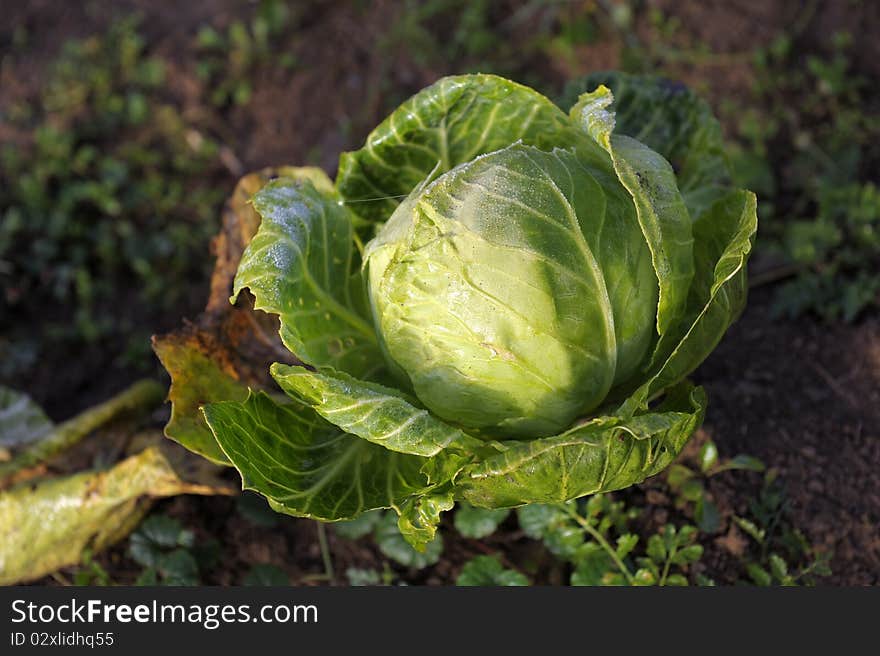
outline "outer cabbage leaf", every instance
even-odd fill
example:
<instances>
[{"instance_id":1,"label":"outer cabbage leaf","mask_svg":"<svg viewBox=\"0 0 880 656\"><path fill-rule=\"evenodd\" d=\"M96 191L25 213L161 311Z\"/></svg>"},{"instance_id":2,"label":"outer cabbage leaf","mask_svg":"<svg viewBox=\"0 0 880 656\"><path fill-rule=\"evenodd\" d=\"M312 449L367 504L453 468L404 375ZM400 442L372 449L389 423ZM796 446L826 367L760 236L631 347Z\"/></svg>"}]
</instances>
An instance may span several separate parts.
<instances>
[{"instance_id":1,"label":"outer cabbage leaf","mask_svg":"<svg viewBox=\"0 0 880 656\"><path fill-rule=\"evenodd\" d=\"M615 114L607 108L614 102L611 92L603 85L593 92L584 94L570 111L571 116L610 156L620 181L629 191L635 204L639 221L651 253L659 288L656 322L659 340L655 353L662 355L670 349L670 340L675 339L680 321L685 312L688 292L694 273L692 228L690 217L678 190L674 173L668 162L659 154L637 141L625 136L612 134L615 127Z\"/></svg>"},{"instance_id":2,"label":"outer cabbage leaf","mask_svg":"<svg viewBox=\"0 0 880 656\"><path fill-rule=\"evenodd\" d=\"M622 404L619 413L625 416L647 406L648 400L691 373L715 348L732 322L736 320L745 306L748 288L745 265L752 247L757 228L756 197L751 191L735 190L715 202L694 224L696 276L688 298L687 319L687 331L657 372L651 376Z\"/></svg>"},{"instance_id":3,"label":"outer cabbage leaf","mask_svg":"<svg viewBox=\"0 0 880 656\"><path fill-rule=\"evenodd\" d=\"M171 416L165 428L166 436L194 452L218 464L228 465L229 461L223 453L206 423L199 409L204 403L231 400L244 400L248 392L248 386L237 378L233 369L224 366L217 359L217 350L210 347L204 338L187 330L154 340L154 349L162 364L169 373L172 380L168 396L172 404Z\"/></svg>"},{"instance_id":4,"label":"outer cabbage leaf","mask_svg":"<svg viewBox=\"0 0 880 656\"><path fill-rule=\"evenodd\" d=\"M554 437L522 441L482 442L444 423L412 404L399 392L333 372L275 365L272 372L285 391L315 408L317 412L346 431L386 448L432 455L420 468L436 487L426 487L396 507L403 536L418 548L433 539L440 513L451 508L455 499L465 499L477 506L492 508L563 501L598 492L619 489L637 483L668 465L702 421L705 405L704 390L682 383L654 410L625 419L613 416L600 417Z\"/></svg>"},{"instance_id":5,"label":"outer cabbage leaf","mask_svg":"<svg viewBox=\"0 0 880 656\"><path fill-rule=\"evenodd\" d=\"M403 395L400 391L377 384L358 380L344 373L327 370L312 371L303 367L274 364L271 369L274 378L289 395L314 409L320 415L346 432L396 452L429 457L450 449L462 452L480 447L482 442L441 421Z\"/></svg>"},{"instance_id":6,"label":"outer cabbage leaf","mask_svg":"<svg viewBox=\"0 0 880 656\"><path fill-rule=\"evenodd\" d=\"M296 361L279 340L277 317L254 312L249 306L250 299L243 298L234 306L228 302L234 278L244 250L258 230L261 219L251 204L252 195L277 176L309 181L318 189L333 194L333 184L322 170L310 167L280 167L251 173L240 179L224 207L221 230L212 244L217 257L211 280L211 290L205 311L193 322L185 322L184 326L174 332L153 337L153 349L172 378L168 398L172 405L171 417L165 429L165 435L191 450L219 464L229 464L203 417L199 406L211 402L246 399L248 387L260 389L271 383L267 368L272 361Z\"/></svg>"},{"instance_id":7,"label":"outer cabbage leaf","mask_svg":"<svg viewBox=\"0 0 880 656\"><path fill-rule=\"evenodd\" d=\"M264 393L256 392L240 403L232 401L208 404L204 409L206 419L220 446L241 475L244 489L253 490L265 496L275 511L327 521L352 519L367 511L383 508L398 508L414 494L424 493L429 485L421 470L427 459L394 452L344 432L323 419L307 406L291 403L281 405Z\"/></svg>"},{"instance_id":8,"label":"outer cabbage leaf","mask_svg":"<svg viewBox=\"0 0 880 656\"><path fill-rule=\"evenodd\" d=\"M85 472L25 483L0 493L0 578L0 585L8 585L41 577L59 568L80 562L84 550L98 551L126 536L137 524L149 508L153 499L183 494L231 494L230 490L214 479L189 481L175 468L167 455L158 446L152 446L104 470Z\"/></svg>"},{"instance_id":9,"label":"outer cabbage leaf","mask_svg":"<svg viewBox=\"0 0 880 656\"><path fill-rule=\"evenodd\" d=\"M683 84L653 76L641 76L615 72L597 72L568 84L560 104L565 107L574 105L580 95L605 84L614 95L615 133L628 136L648 146L669 161L675 171L678 185L692 218L696 218L709 206L732 187L730 169L725 152L721 127L708 104Z\"/></svg>"},{"instance_id":10,"label":"outer cabbage leaf","mask_svg":"<svg viewBox=\"0 0 880 656\"><path fill-rule=\"evenodd\" d=\"M553 503L566 501L587 495L619 489L638 483L666 467L676 456L703 419L706 401L704 390L684 383L671 391L655 410L625 420L614 416L601 416L554 437L524 441L495 442L498 453L465 468L456 480L457 494L476 506L489 508L508 507L531 503Z\"/></svg>"},{"instance_id":11,"label":"outer cabbage leaf","mask_svg":"<svg viewBox=\"0 0 880 656\"><path fill-rule=\"evenodd\" d=\"M382 222L389 218L402 198L408 195L419 183L483 154L497 150L518 141L547 150L570 145L575 131L564 113L548 99L530 88L496 76L480 74L446 77L424 89L405 102L368 135L365 146L360 150L341 154L336 184L349 207L360 216L372 222Z\"/></svg>"},{"instance_id":12,"label":"outer cabbage leaf","mask_svg":"<svg viewBox=\"0 0 880 656\"><path fill-rule=\"evenodd\" d=\"M232 302L243 288L249 288L255 298L255 308L279 315L281 325L280 334L285 346L300 360L313 366L330 366L358 375L376 374L383 364L372 326L365 316L366 300L358 276L351 276L357 266L351 214L334 194L320 191L309 181L279 179L268 184L254 196L253 203L261 218L260 228L243 254L234 283Z\"/></svg>"}]
</instances>

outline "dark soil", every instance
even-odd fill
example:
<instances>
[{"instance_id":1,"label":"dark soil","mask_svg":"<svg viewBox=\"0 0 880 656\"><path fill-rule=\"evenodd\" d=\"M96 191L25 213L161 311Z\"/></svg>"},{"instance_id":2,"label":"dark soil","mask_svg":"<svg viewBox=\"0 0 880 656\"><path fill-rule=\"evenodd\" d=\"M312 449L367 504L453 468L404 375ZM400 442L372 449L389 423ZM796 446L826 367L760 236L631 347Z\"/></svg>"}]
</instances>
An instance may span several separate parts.
<instances>
[{"instance_id":1,"label":"dark soil","mask_svg":"<svg viewBox=\"0 0 880 656\"><path fill-rule=\"evenodd\" d=\"M724 457L746 452L778 470L788 492L791 522L819 549L833 551L831 585L876 585L880 580L880 321L872 317L855 326L821 324L816 320L770 321L768 290L754 292L748 310L694 377L709 390L710 408L698 440L712 437ZM222 114L208 112L204 120L228 147L229 190L240 173L270 165L314 162L333 172L338 152L356 146L389 106L450 70L436 70L416 62L408 53L386 53L376 45L401 7L398 3L380 1L358 14L345 2L310 2L286 46L300 62L293 73L268 69L254 80L253 102ZM113 12L49 1L11 2L3 6L8 26L27 25L33 37L25 57L15 56L3 74L0 104L9 100L9 94L29 94L63 39L86 36L107 25L112 16L139 10L154 52L170 59L169 92L189 116L207 112L204 90L194 71L193 38L207 17L219 28L250 11L250 3L216 0L182 3L129 0L112 4ZM317 582L323 570L314 523L281 516L276 526L259 528L238 515L233 499L180 497L158 505L197 531L197 540L219 540L222 560L206 577L207 584L235 584L254 563L276 563L297 583ZM775 28L795 19L798 3L709 2L684 4L678 13L686 34L710 44L717 53L743 52L772 38ZM96 353L80 352L51 363L51 376L34 374L17 384L44 402L55 419L62 419L132 380L133 371L111 367ZM511 519L508 528L483 541L462 539L449 530L443 559L437 566L418 572L393 568L409 583L450 584L468 557L501 551L510 562L533 562L536 583L565 583L565 571L538 546L522 537ZM707 540L706 569L722 583L742 577L742 539L727 521L719 538ZM730 472L711 479L710 490L723 514L742 513L761 487L761 474ZM681 78L704 87L715 99L737 94L750 81L746 63L719 68L682 66ZM368 538L353 542L336 538L330 530L330 545L339 584L347 567L382 569L385 560ZM138 573L120 545L100 558L115 581L131 582ZM658 485L650 483L626 495L654 503L654 522L677 513ZM878 21L873 3L859 5L865 16L843 15L828 2L818 8L827 25L852 25L852 21ZM560 64L543 60L522 63L525 69L558 88L570 71ZM609 44L598 44L580 54L601 69L620 64ZM869 68L880 62L870 30L855 29L857 49ZM203 306L197 302L175 310L156 331L170 328L182 316L194 317ZM192 281L198 299L207 298L207 280ZM11 30L0 29L0 46L7 44Z\"/></svg>"},{"instance_id":2,"label":"dark soil","mask_svg":"<svg viewBox=\"0 0 880 656\"><path fill-rule=\"evenodd\" d=\"M769 466L777 468L787 490L792 524L804 531L812 544L833 552L831 584L868 585L880 583L880 395L880 322L875 317L858 326L825 325L811 320L769 322L767 315L769 305L766 293L755 293L745 314L694 377L707 388L711 405L703 428L727 456L742 452L759 457ZM721 504L743 514L748 493L740 485L749 479L732 473L713 481L713 491Z\"/></svg>"}]
</instances>

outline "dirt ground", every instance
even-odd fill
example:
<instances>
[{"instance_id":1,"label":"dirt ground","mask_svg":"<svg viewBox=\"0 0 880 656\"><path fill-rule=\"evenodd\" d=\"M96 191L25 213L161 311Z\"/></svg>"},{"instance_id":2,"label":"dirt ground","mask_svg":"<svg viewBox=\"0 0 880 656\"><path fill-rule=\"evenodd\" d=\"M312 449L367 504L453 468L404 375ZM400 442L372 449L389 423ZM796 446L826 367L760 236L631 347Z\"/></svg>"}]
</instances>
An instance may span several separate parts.
<instances>
[{"instance_id":1,"label":"dirt ground","mask_svg":"<svg viewBox=\"0 0 880 656\"><path fill-rule=\"evenodd\" d=\"M833 550L831 585L877 585L880 581L880 322L875 316L853 326L824 324L812 319L770 321L768 289L754 291L748 309L694 378L708 389L710 405L703 431L717 443L723 457L747 452L779 470L790 499L792 520L820 550ZM295 74L269 69L255 80L252 103L206 119L234 153L227 181L230 190L239 173L271 165L316 163L333 172L339 151L357 146L390 105L449 71L431 68L402 53L392 60L377 55L376 41L399 10L400 3L380 1L356 18L345 2L312 2L290 46L299 63ZM221 562L206 582L218 584L237 583L248 566L256 562L278 564L296 583L323 570L313 523L284 517L272 528L257 528L235 512L233 499L184 497L162 503L162 509L182 519L202 537L213 537L221 542ZM190 50L194 33L209 15L213 24L221 28L250 7L248 2L201 0L186 3L125 1L114 3L115 12L141 11L146 37L171 63L168 92L190 116L204 111L203 88L195 78ZM108 24L110 12L85 12L71 3L37 0L4 5L6 21L31 27L30 57L16 59L13 68L2 73L0 105L15 93L26 94L63 39L84 36ZM792 19L793 3L708 2L675 3L686 33L697 34L720 52L741 51L767 41L776 26ZM106 365L97 354L72 354L49 375L35 375L18 385L38 398L58 420L96 401L132 378L126 370L106 373ZM449 539L442 563L420 572L399 572L410 583L449 584L469 556L500 550L516 561L524 550L545 564L539 583L564 583L564 574L549 556L513 529L483 540ZM738 512L761 485L758 474L728 473L712 479L710 490L723 513ZM719 71L683 66L681 78L707 86L711 99L737 93L749 82L746 67L729 66ZM371 542L338 540L330 532L331 548L338 575L348 567L382 568L383 559ZM707 540L706 562L721 581L737 576L736 535ZM560 87L569 70L560 64L543 59L523 62L522 66L545 77L549 88ZM121 545L101 558L117 581L135 577ZM857 30L857 48L869 69L878 72L878 41ZM601 46L580 54L602 68L619 65L611 48ZM829 26L852 21L832 2L820 8ZM182 316L194 316L202 307L195 301L155 328L168 329ZM193 281L194 299L207 297L207 280ZM630 493L637 499L650 485ZM860 10L877 14L877 5Z\"/></svg>"},{"instance_id":2,"label":"dirt ground","mask_svg":"<svg viewBox=\"0 0 880 656\"><path fill-rule=\"evenodd\" d=\"M880 375L880 324L875 317L858 326L828 326L809 320L768 322L769 303L765 290L754 294L744 316L728 333L724 341L697 372L696 380L706 386L711 401L704 428L727 456L742 452L759 457L770 467L778 468L789 498L792 520L818 548L833 551L832 575L828 583L851 585L880 584ZM737 488L750 477L728 475L713 481L712 490L723 510L726 505L741 513L746 490Z\"/></svg>"}]
</instances>

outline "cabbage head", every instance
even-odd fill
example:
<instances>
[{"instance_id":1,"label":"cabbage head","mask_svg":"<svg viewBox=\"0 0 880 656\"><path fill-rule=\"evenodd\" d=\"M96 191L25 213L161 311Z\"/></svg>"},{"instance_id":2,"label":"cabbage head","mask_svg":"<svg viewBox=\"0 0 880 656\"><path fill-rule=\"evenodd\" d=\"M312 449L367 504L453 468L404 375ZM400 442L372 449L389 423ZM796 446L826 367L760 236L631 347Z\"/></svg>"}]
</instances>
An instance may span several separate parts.
<instances>
[{"instance_id":1,"label":"cabbage head","mask_svg":"<svg viewBox=\"0 0 880 656\"><path fill-rule=\"evenodd\" d=\"M685 378L708 356L744 307L747 289L745 268L756 230L756 196L731 184L719 126L705 103L681 85L654 78L601 73L571 84L558 105L531 89L489 74L446 77L407 100L369 135L362 149L342 154L336 180L299 169L268 183L252 198L261 226L243 254L234 282L233 301L247 288L257 309L278 316L281 341L294 357L270 368L278 388L205 404L203 410L215 459L237 467L246 486L262 493L278 511L329 521L351 519L373 509L395 508L403 535L416 547L432 539L440 514L461 499L484 509L559 502L635 484L667 467L700 424L706 408L706 393Z\"/></svg>"}]
</instances>

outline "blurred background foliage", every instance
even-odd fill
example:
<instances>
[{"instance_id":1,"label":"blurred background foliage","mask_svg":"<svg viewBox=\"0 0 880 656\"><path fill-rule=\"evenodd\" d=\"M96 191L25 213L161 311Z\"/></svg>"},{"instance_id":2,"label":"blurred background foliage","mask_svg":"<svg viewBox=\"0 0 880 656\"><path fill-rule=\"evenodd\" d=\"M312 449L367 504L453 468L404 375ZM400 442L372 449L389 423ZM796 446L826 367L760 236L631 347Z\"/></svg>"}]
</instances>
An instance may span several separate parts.
<instances>
[{"instance_id":1,"label":"blurred background foliage","mask_svg":"<svg viewBox=\"0 0 880 656\"><path fill-rule=\"evenodd\" d=\"M357 146L371 126L404 98L443 74L482 71L506 75L557 97L566 79L607 68L660 74L687 82L710 100L732 144L732 162L741 184L758 191L761 229L752 285L773 285L772 314L780 320L812 314L826 321L855 321L880 305L880 197L876 175L880 161L880 131L876 45L861 30L877 7L863 2L680 3L645 0L449 0L250 2L216 0L190 7L168 1L65 4L13 1L0 40L0 382L28 390L53 413L67 414L138 374L157 371L147 337L197 313L206 295L210 236L216 232L223 200L245 170L283 163L318 163L332 171L339 151Z\"/></svg>"}]
</instances>

